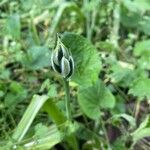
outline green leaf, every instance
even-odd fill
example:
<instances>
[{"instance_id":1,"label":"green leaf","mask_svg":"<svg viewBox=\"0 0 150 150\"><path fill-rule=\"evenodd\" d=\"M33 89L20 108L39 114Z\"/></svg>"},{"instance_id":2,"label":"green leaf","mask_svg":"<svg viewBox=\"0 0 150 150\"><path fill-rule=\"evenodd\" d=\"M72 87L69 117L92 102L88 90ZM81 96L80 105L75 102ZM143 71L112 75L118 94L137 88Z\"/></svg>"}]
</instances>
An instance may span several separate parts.
<instances>
[{"instance_id":1,"label":"green leaf","mask_svg":"<svg viewBox=\"0 0 150 150\"><path fill-rule=\"evenodd\" d=\"M118 115L114 115L111 119L112 121L116 121L121 118L123 118L128 121L131 126L131 127L135 127L136 126L136 122L134 118L131 116L127 114L116 114Z\"/></svg>"},{"instance_id":2,"label":"green leaf","mask_svg":"<svg viewBox=\"0 0 150 150\"><path fill-rule=\"evenodd\" d=\"M150 35L150 17L146 16L142 17L144 18L139 22L139 27L138 28L139 30L144 32L146 35Z\"/></svg>"},{"instance_id":3,"label":"green leaf","mask_svg":"<svg viewBox=\"0 0 150 150\"><path fill-rule=\"evenodd\" d=\"M34 95L32 99L30 104L24 114L20 122L15 130L15 131L12 137L15 141L19 141L18 142L22 140L28 130L36 115L41 108L45 102L46 101L48 100L48 96L44 95L42 96Z\"/></svg>"},{"instance_id":4,"label":"green leaf","mask_svg":"<svg viewBox=\"0 0 150 150\"><path fill-rule=\"evenodd\" d=\"M0 98L4 96L4 93L1 89L0 92Z\"/></svg>"},{"instance_id":5,"label":"green leaf","mask_svg":"<svg viewBox=\"0 0 150 150\"><path fill-rule=\"evenodd\" d=\"M124 0L123 3L122 7L121 8L121 15L120 13L121 17L121 22L125 27L132 28L138 27L138 24L141 20L141 15L136 6L132 1L128 0Z\"/></svg>"},{"instance_id":6,"label":"green leaf","mask_svg":"<svg viewBox=\"0 0 150 150\"><path fill-rule=\"evenodd\" d=\"M66 124L67 128L66 132L63 132L65 133L59 131L57 127L55 125L51 125L48 129L48 131L49 132L45 133L45 136L41 138L37 138L25 144L24 143L24 147L25 149L46 150L52 148L52 147L60 142L65 138L67 137L65 136L69 136L68 139L69 140L71 140L72 137L68 135L72 135L72 133L76 132L80 126L76 123L68 123L70 124ZM76 150L78 149L75 149L75 143L73 143L73 147L70 149Z\"/></svg>"},{"instance_id":7,"label":"green leaf","mask_svg":"<svg viewBox=\"0 0 150 150\"><path fill-rule=\"evenodd\" d=\"M6 108L7 106L11 112L13 109L16 105L18 103L25 99L27 95L27 90L18 82L13 81L10 85L9 87L9 91L5 96L4 103Z\"/></svg>"},{"instance_id":8,"label":"green leaf","mask_svg":"<svg viewBox=\"0 0 150 150\"><path fill-rule=\"evenodd\" d=\"M100 57L99 59L98 54L95 48L88 40L83 37L76 34L70 33L65 33L62 38L63 42L67 48L71 51L74 59L75 67L74 76L73 74L72 80L79 84L80 85L90 85L98 79L98 73L100 72L101 66Z\"/></svg>"},{"instance_id":9,"label":"green leaf","mask_svg":"<svg viewBox=\"0 0 150 150\"><path fill-rule=\"evenodd\" d=\"M18 93L22 91L23 89L22 85L18 82L14 81L10 84L9 90L14 93Z\"/></svg>"},{"instance_id":10,"label":"green leaf","mask_svg":"<svg viewBox=\"0 0 150 150\"><path fill-rule=\"evenodd\" d=\"M137 64L141 69L145 69L150 70L150 56L148 55L143 55L143 57L142 55L138 61L138 64Z\"/></svg>"},{"instance_id":11,"label":"green leaf","mask_svg":"<svg viewBox=\"0 0 150 150\"><path fill-rule=\"evenodd\" d=\"M31 150L29 149L44 150L49 149L53 147L53 146L57 144L63 140L63 136L59 131L55 125L51 125L48 129L48 130L44 135L43 137L36 138L33 140L32 140L29 142L23 145L22 147L24 147L24 149ZM37 131L40 132L40 135L43 134L42 131ZM45 130L44 128L44 133L47 129ZM42 127L43 129L43 124ZM40 128L39 130L41 130Z\"/></svg>"},{"instance_id":12,"label":"green leaf","mask_svg":"<svg viewBox=\"0 0 150 150\"><path fill-rule=\"evenodd\" d=\"M136 28L141 31L148 35L150 35L150 28L149 23L150 25L150 19L148 15L147 16L145 12L150 10L150 4L149 0L133 0L135 1L127 0L123 0L122 3L123 4L121 8L121 22L125 27L132 28Z\"/></svg>"},{"instance_id":13,"label":"green leaf","mask_svg":"<svg viewBox=\"0 0 150 150\"><path fill-rule=\"evenodd\" d=\"M117 61L118 62L113 62L109 63L110 65L110 72L111 72L109 76L110 76L111 80L113 83L117 83L121 86L123 87L126 86L126 87L130 85L131 81L133 81L133 80L135 77L135 72L131 64L130 64L123 62L122 63L122 64Z\"/></svg>"},{"instance_id":14,"label":"green leaf","mask_svg":"<svg viewBox=\"0 0 150 150\"><path fill-rule=\"evenodd\" d=\"M134 134L138 133L139 131L145 128L150 128L150 116L148 114L147 116L139 126L136 130L135 132L134 130Z\"/></svg>"},{"instance_id":15,"label":"green leaf","mask_svg":"<svg viewBox=\"0 0 150 150\"><path fill-rule=\"evenodd\" d=\"M27 56L26 54L24 58L23 56L23 60L22 62L27 68L35 70L50 66L50 50L46 47L42 46L44 47L40 46L33 46L35 47L31 47L27 52Z\"/></svg>"},{"instance_id":16,"label":"green leaf","mask_svg":"<svg viewBox=\"0 0 150 150\"><path fill-rule=\"evenodd\" d=\"M122 1L125 7L129 10L133 12L139 11L143 13L146 11L150 10L150 1L148 0L133 0L135 1L129 0L124 0Z\"/></svg>"},{"instance_id":17,"label":"green leaf","mask_svg":"<svg viewBox=\"0 0 150 150\"><path fill-rule=\"evenodd\" d=\"M48 100L44 105L43 107L43 111L46 111L54 123L58 126L62 125L66 120L67 120L63 114L60 110L59 108L58 110L58 108L52 100Z\"/></svg>"},{"instance_id":18,"label":"green leaf","mask_svg":"<svg viewBox=\"0 0 150 150\"><path fill-rule=\"evenodd\" d=\"M125 8L132 12L137 12L138 10L137 5L135 5L135 3L133 1L129 0L123 0L122 3Z\"/></svg>"},{"instance_id":19,"label":"green leaf","mask_svg":"<svg viewBox=\"0 0 150 150\"><path fill-rule=\"evenodd\" d=\"M146 40L142 41L136 42L135 46L133 50L135 56L148 55L150 56L150 40Z\"/></svg>"},{"instance_id":20,"label":"green leaf","mask_svg":"<svg viewBox=\"0 0 150 150\"><path fill-rule=\"evenodd\" d=\"M46 137L45 136L48 132L49 131L48 127L44 125L41 123L40 123L36 125L35 128L35 136L38 138Z\"/></svg>"},{"instance_id":21,"label":"green leaf","mask_svg":"<svg viewBox=\"0 0 150 150\"><path fill-rule=\"evenodd\" d=\"M44 93L45 90L48 91L48 95L50 98L54 98L57 97L57 91L56 84L51 84L49 79L47 79L42 83L41 87L39 91L40 93Z\"/></svg>"},{"instance_id":22,"label":"green leaf","mask_svg":"<svg viewBox=\"0 0 150 150\"><path fill-rule=\"evenodd\" d=\"M141 130L136 134L134 134L133 138L134 142L136 142L145 137L150 137L150 128L145 128Z\"/></svg>"},{"instance_id":23,"label":"green leaf","mask_svg":"<svg viewBox=\"0 0 150 150\"><path fill-rule=\"evenodd\" d=\"M150 99L150 79L146 78L138 78L140 79L136 79L131 86L130 91L129 89L129 94L133 94L133 95L138 97L139 100L143 100L145 98Z\"/></svg>"},{"instance_id":24,"label":"green leaf","mask_svg":"<svg viewBox=\"0 0 150 150\"><path fill-rule=\"evenodd\" d=\"M13 14L9 16L6 23L6 34L10 36L12 37L10 38L18 39L16 40L20 39L21 32L20 31L21 27L20 22L20 18L19 14Z\"/></svg>"},{"instance_id":25,"label":"green leaf","mask_svg":"<svg viewBox=\"0 0 150 150\"><path fill-rule=\"evenodd\" d=\"M78 101L81 108L85 114L89 117L93 119L97 119L99 118L101 114L100 109L103 108L113 108L115 104L115 99L111 92L107 89L102 81L98 81L92 86L84 88L80 88L78 96Z\"/></svg>"},{"instance_id":26,"label":"green leaf","mask_svg":"<svg viewBox=\"0 0 150 150\"><path fill-rule=\"evenodd\" d=\"M5 69L1 71L0 69L0 79L9 79L10 77L10 70L9 70L5 68Z\"/></svg>"},{"instance_id":27,"label":"green leaf","mask_svg":"<svg viewBox=\"0 0 150 150\"><path fill-rule=\"evenodd\" d=\"M149 137L150 135L150 117L148 114L147 117L145 119L135 131L131 134L133 137L134 143L135 143L141 139L145 137Z\"/></svg>"},{"instance_id":28,"label":"green leaf","mask_svg":"<svg viewBox=\"0 0 150 150\"><path fill-rule=\"evenodd\" d=\"M134 0L134 5L140 10L144 12L150 10L150 1L148 0Z\"/></svg>"},{"instance_id":29,"label":"green leaf","mask_svg":"<svg viewBox=\"0 0 150 150\"><path fill-rule=\"evenodd\" d=\"M61 7L58 7L57 13L55 15L53 19L53 21L51 25L50 31L50 35L53 35L55 30L56 30L57 27L61 20L61 19L66 12L69 13L73 12L77 14L79 16L79 20L81 18L82 21L84 17L84 16L82 12L78 6L77 7L76 3L72 2L66 2L68 1L64 2L59 6Z\"/></svg>"},{"instance_id":30,"label":"green leaf","mask_svg":"<svg viewBox=\"0 0 150 150\"><path fill-rule=\"evenodd\" d=\"M22 9L26 11L28 11L33 7L34 1L26 0L27 1L21 0L20 2L22 3L20 4Z\"/></svg>"}]
</instances>

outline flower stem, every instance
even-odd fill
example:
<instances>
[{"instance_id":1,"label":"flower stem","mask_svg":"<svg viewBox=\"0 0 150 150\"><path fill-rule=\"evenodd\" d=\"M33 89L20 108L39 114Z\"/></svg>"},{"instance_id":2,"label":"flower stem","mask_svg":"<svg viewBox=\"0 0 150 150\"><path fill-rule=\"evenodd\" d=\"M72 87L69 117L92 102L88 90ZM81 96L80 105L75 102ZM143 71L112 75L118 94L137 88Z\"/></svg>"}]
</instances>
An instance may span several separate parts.
<instances>
[{"instance_id":1,"label":"flower stem","mask_svg":"<svg viewBox=\"0 0 150 150\"><path fill-rule=\"evenodd\" d=\"M70 101L70 94L69 81L68 82L65 78L64 81L64 85L66 97L65 100L65 104L66 110L67 118L70 122L72 119L71 114Z\"/></svg>"}]
</instances>

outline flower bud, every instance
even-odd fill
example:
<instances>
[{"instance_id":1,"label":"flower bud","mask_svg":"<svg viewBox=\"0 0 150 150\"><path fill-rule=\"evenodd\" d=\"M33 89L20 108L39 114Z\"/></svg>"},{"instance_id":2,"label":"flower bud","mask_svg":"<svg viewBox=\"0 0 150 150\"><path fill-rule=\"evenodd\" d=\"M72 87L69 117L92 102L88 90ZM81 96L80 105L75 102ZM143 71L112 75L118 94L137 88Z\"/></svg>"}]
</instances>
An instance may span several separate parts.
<instances>
[{"instance_id":1,"label":"flower bud","mask_svg":"<svg viewBox=\"0 0 150 150\"><path fill-rule=\"evenodd\" d=\"M52 51L51 60L52 67L54 71L60 73L63 77L67 79L71 77L74 71L74 63L71 53L64 45L61 41L61 40L57 34L57 41L56 46L53 52Z\"/></svg>"}]
</instances>

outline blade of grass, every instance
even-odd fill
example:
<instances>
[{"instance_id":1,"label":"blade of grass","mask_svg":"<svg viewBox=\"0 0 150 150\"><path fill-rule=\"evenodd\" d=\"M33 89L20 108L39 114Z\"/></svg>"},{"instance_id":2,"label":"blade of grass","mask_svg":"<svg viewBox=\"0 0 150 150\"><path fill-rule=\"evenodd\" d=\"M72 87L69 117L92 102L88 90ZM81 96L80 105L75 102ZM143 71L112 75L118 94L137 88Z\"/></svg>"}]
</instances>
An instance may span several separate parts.
<instances>
[{"instance_id":1,"label":"blade of grass","mask_svg":"<svg viewBox=\"0 0 150 150\"><path fill-rule=\"evenodd\" d=\"M54 103L52 100L48 100L43 107L43 110L47 112L48 113L50 117L57 126L59 129L63 131L66 128L64 123L68 120L67 119L63 114ZM74 132L73 133L67 134L65 137L65 139L70 146L70 148L71 146L73 150L78 150L78 143L75 135ZM69 123L68 126L71 125L71 122L67 122ZM64 124L63 126L61 125Z\"/></svg>"},{"instance_id":2,"label":"blade of grass","mask_svg":"<svg viewBox=\"0 0 150 150\"><path fill-rule=\"evenodd\" d=\"M65 11L66 10L73 11L77 13L81 19L84 20L83 17L84 19L84 16L79 7L73 2L63 2L58 8L58 9L54 17L51 27L49 32L49 36L47 40L45 45L49 45L50 40L56 29L62 17L62 16Z\"/></svg>"},{"instance_id":3,"label":"blade of grass","mask_svg":"<svg viewBox=\"0 0 150 150\"><path fill-rule=\"evenodd\" d=\"M55 124L59 127L60 126L67 121L67 120L63 114L58 108L52 100L48 100L48 102L47 100L43 107L43 111L46 111Z\"/></svg>"},{"instance_id":4,"label":"blade of grass","mask_svg":"<svg viewBox=\"0 0 150 150\"><path fill-rule=\"evenodd\" d=\"M19 124L15 130L15 131L12 137L15 141L20 142L23 138L28 130L31 124L36 116L38 112L46 101L47 99L48 101L48 96L44 95L42 96L34 95L32 99L30 104L24 114Z\"/></svg>"}]
</instances>

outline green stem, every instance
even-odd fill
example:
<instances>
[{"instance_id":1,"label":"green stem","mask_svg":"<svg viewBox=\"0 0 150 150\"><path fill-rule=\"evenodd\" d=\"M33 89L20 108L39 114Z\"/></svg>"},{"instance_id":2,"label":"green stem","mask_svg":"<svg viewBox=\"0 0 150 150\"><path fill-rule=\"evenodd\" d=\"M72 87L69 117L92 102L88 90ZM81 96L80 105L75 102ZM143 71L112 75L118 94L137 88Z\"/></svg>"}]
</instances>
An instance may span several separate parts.
<instances>
[{"instance_id":1,"label":"green stem","mask_svg":"<svg viewBox=\"0 0 150 150\"><path fill-rule=\"evenodd\" d=\"M70 94L69 83L70 82L65 79L64 80L64 84L66 97L65 100L65 104L66 110L67 118L70 122L72 119L71 114L70 101Z\"/></svg>"},{"instance_id":2,"label":"green stem","mask_svg":"<svg viewBox=\"0 0 150 150\"><path fill-rule=\"evenodd\" d=\"M70 100L70 94L69 81L66 81L68 80L64 78L63 81L64 79L65 94L66 94L65 103L67 117L68 121L70 121L71 123L72 119L71 113ZM76 138L75 133L72 133L71 135L67 137L67 140L69 144L72 148L74 150L79 150L78 143L77 139Z\"/></svg>"},{"instance_id":3,"label":"green stem","mask_svg":"<svg viewBox=\"0 0 150 150\"><path fill-rule=\"evenodd\" d=\"M33 23L33 19L31 18L32 19L31 22L31 30L33 37L34 40L37 45L40 45L40 41L37 31L35 24Z\"/></svg>"},{"instance_id":4,"label":"green stem","mask_svg":"<svg viewBox=\"0 0 150 150\"><path fill-rule=\"evenodd\" d=\"M101 119L101 123L102 127L105 137L107 144L108 150L112 150L109 142L109 137L108 137L106 128L102 118Z\"/></svg>"},{"instance_id":5,"label":"green stem","mask_svg":"<svg viewBox=\"0 0 150 150\"><path fill-rule=\"evenodd\" d=\"M90 17L90 13L87 9L85 13L86 21L86 38L87 36L88 40L91 40L91 31L90 24L91 26L90 22L91 18ZM84 6L86 9L87 4L88 6L89 0L85 0L82 2L84 2Z\"/></svg>"}]
</instances>

